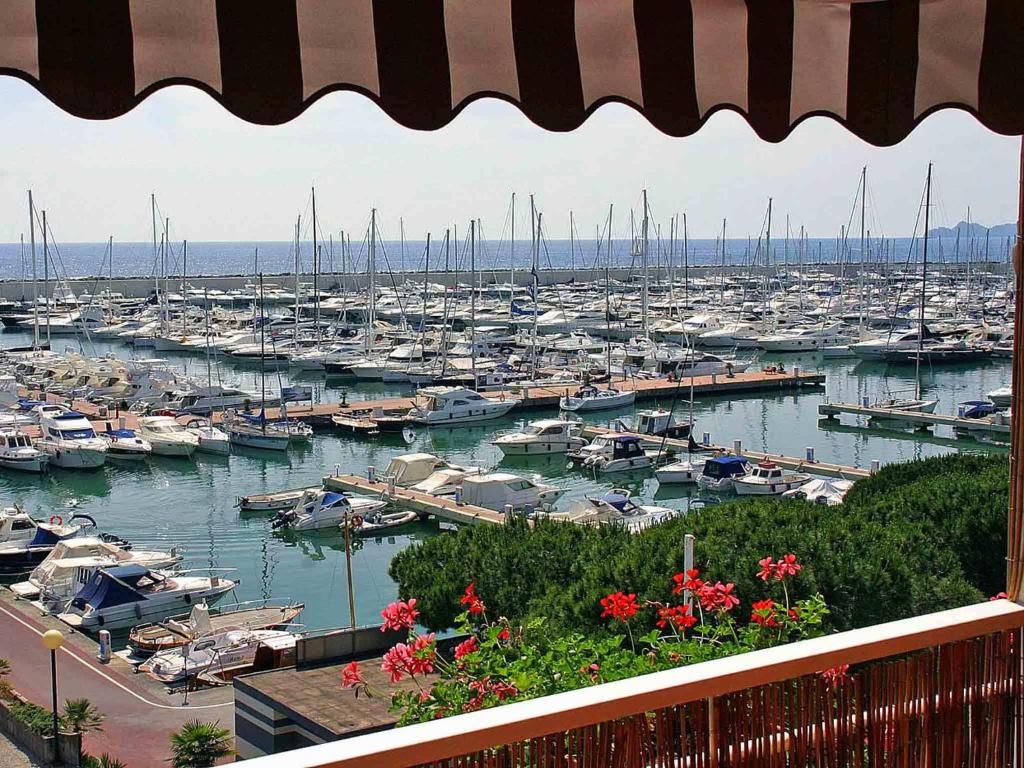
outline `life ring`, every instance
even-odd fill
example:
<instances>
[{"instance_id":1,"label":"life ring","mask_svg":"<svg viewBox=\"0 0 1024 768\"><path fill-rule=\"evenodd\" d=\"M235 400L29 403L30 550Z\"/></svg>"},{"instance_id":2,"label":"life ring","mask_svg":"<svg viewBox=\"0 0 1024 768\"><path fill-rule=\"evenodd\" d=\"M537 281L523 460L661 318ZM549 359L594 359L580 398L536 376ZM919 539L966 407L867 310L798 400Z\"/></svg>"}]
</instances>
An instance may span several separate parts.
<instances>
[{"instance_id":1,"label":"life ring","mask_svg":"<svg viewBox=\"0 0 1024 768\"><path fill-rule=\"evenodd\" d=\"M362 516L358 515L351 518L351 528L361 528L363 524L364 520Z\"/></svg>"},{"instance_id":2,"label":"life ring","mask_svg":"<svg viewBox=\"0 0 1024 768\"><path fill-rule=\"evenodd\" d=\"M63 518L59 515L52 515L49 519L49 523L52 525L63 525Z\"/></svg>"}]
</instances>

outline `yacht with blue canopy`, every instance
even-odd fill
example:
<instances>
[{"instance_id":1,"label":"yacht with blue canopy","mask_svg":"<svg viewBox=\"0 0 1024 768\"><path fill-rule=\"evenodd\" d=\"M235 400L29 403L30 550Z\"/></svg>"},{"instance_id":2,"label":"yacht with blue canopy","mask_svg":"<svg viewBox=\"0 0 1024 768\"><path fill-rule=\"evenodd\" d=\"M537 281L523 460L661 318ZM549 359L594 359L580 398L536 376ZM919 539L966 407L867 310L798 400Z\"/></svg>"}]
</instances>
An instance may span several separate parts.
<instances>
[{"instance_id":1,"label":"yacht with blue canopy","mask_svg":"<svg viewBox=\"0 0 1024 768\"><path fill-rule=\"evenodd\" d=\"M194 576L154 570L135 564L98 569L57 618L74 628L88 631L128 629L143 622L154 622L189 611L191 604L204 602L211 605L236 587L239 582L218 576Z\"/></svg>"},{"instance_id":2,"label":"yacht with blue canopy","mask_svg":"<svg viewBox=\"0 0 1024 768\"><path fill-rule=\"evenodd\" d=\"M751 470L750 460L744 456L729 455L710 458L705 461L704 467L698 479L699 487L706 490L719 491L731 490L735 487L734 482L735 478L747 475Z\"/></svg>"}]
</instances>

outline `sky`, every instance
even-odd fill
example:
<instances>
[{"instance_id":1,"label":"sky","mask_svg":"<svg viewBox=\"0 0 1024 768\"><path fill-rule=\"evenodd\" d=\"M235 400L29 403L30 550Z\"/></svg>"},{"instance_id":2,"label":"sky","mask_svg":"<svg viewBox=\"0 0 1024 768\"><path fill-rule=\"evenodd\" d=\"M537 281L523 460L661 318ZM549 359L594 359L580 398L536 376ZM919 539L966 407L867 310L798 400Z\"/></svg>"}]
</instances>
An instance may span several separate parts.
<instances>
[{"instance_id":1,"label":"sky","mask_svg":"<svg viewBox=\"0 0 1024 768\"><path fill-rule=\"evenodd\" d=\"M861 167L868 166L868 226L875 235L904 236L914 232L928 161L935 162L933 224L949 226L964 218L970 205L973 220L992 225L1016 220L1020 140L991 133L966 113L950 110L929 117L907 140L893 148L873 148L825 118L811 118L779 145L762 142L738 115L719 112L696 136L667 138L627 106L605 105L576 132L558 134L539 129L508 104L491 99L473 104L443 130L419 133L396 125L370 101L356 94L330 93L289 124L273 127L250 125L231 115L201 91L179 85L156 93L129 114L111 121L87 121L65 114L22 81L0 77L5 157L0 164L0 241L14 242L28 229L27 190L31 189L58 242L145 241L150 238L150 192L172 224L172 237L201 241L291 240L297 215L304 215L308 235L310 189L315 186L319 227L322 233L365 232L371 207L377 207L382 238L398 239L400 219L410 240L443 234L444 226L480 218L486 237L499 238L507 224L510 194L517 193L517 235L526 234L528 195L534 195L549 238L568 237L570 210L583 237L590 236L615 204L614 235L628 234L630 209L640 212L642 189L648 189L650 212L666 236L671 215L686 212L690 237L714 237L726 217L730 236L758 235L762 228L769 196L774 199L773 237L782 233L787 215L794 233L803 225L810 236L832 237L851 220Z\"/></svg>"}]
</instances>

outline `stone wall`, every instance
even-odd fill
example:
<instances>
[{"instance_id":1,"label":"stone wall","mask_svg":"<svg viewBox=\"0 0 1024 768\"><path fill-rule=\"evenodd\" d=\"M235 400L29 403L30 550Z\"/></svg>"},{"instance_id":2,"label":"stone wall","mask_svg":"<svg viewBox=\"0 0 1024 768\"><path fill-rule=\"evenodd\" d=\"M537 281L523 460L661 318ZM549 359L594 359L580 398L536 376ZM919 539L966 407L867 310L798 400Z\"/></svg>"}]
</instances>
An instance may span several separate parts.
<instances>
[{"instance_id":1,"label":"stone wall","mask_svg":"<svg viewBox=\"0 0 1024 768\"><path fill-rule=\"evenodd\" d=\"M53 757L53 739L39 735L18 719L11 713L6 702L0 700L0 731L22 749L29 753L34 760L46 765L50 765ZM62 765L74 768L80 767L81 735L73 733L59 733L58 738L59 755Z\"/></svg>"}]
</instances>

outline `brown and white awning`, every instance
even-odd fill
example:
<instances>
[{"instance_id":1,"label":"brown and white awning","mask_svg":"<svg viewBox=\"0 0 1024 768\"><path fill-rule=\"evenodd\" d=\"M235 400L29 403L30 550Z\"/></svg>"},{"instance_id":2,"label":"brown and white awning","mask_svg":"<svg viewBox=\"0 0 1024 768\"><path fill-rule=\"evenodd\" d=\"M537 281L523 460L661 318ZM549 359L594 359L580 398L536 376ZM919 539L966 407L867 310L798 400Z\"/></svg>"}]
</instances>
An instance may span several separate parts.
<instances>
[{"instance_id":1,"label":"brown and white awning","mask_svg":"<svg viewBox=\"0 0 1024 768\"><path fill-rule=\"evenodd\" d=\"M967 109L992 130L1010 134L1024 133L1024 0L0 0L0 72L25 79L65 110L87 118L109 118L125 113L161 86L184 83L202 88L242 119L270 124L290 121L320 96L335 90L353 90L369 96L399 123L422 130L442 127L473 99L491 95L514 103L534 122L550 130L573 130L604 102L615 101L634 105L654 126L671 135L693 134L713 112L727 107L743 114L761 137L778 142L808 115L829 115L872 144L891 144L903 139L930 111L949 106Z\"/></svg>"}]
</instances>

